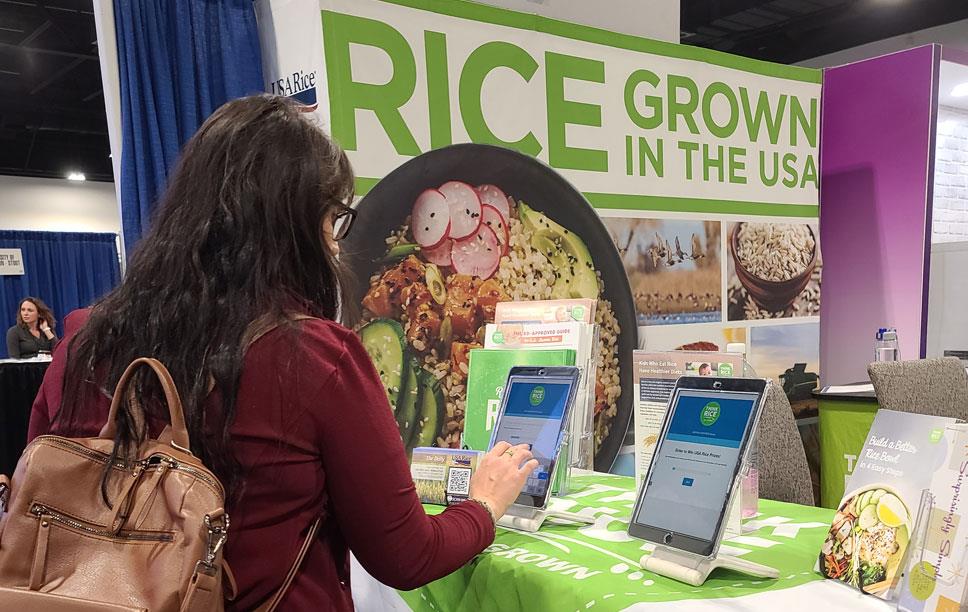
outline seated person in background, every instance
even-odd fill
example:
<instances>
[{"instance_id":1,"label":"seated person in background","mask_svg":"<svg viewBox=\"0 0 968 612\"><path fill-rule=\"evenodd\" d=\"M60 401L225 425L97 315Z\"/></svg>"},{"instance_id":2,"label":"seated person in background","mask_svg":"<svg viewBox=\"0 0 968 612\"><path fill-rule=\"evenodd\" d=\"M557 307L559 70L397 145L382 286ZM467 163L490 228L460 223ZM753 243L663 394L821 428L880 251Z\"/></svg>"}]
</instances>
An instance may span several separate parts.
<instances>
[{"instance_id":1,"label":"seated person in background","mask_svg":"<svg viewBox=\"0 0 968 612\"><path fill-rule=\"evenodd\" d=\"M51 352L58 339L54 332L55 320L52 312L41 299L33 297L26 297L20 303L17 315L17 324L8 329L6 338L9 357L16 359L27 359L35 357L41 352Z\"/></svg>"}]
</instances>

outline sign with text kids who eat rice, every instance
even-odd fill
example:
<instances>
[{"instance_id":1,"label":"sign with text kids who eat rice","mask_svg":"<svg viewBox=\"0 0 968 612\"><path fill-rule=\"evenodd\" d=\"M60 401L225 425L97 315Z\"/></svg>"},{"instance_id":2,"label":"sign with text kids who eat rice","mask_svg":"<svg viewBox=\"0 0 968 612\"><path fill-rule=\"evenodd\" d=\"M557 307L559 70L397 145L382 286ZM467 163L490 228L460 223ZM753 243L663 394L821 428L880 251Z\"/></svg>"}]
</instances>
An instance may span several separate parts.
<instances>
[{"instance_id":1,"label":"sign with text kids who eat rice","mask_svg":"<svg viewBox=\"0 0 968 612\"><path fill-rule=\"evenodd\" d=\"M460 0L310 0L283 2L257 2L268 91L295 97L315 110L320 120L348 152L359 179L360 194L401 164L427 150L461 142L490 143L512 148L541 159L569 179L597 208L806 217L817 217L820 71L777 65L691 47L648 40Z\"/></svg>"}]
</instances>

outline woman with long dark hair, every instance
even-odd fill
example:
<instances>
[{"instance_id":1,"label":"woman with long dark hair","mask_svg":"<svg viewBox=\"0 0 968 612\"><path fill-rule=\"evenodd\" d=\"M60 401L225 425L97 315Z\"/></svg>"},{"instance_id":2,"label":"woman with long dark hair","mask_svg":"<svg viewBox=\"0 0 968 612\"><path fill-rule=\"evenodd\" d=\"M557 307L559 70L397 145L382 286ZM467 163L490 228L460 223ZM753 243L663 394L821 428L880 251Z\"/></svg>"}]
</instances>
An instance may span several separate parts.
<instances>
[{"instance_id":1,"label":"woman with long dark hair","mask_svg":"<svg viewBox=\"0 0 968 612\"><path fill-rule=\"evenodd\" d=\"M181 394L193 451L227 487L231 529L225 554L240 587L231 609L253 609L280 586L309 526L322 514L323 524L279 610L351 610L348 553L350 549L374 577L395 588L412 589L454 571L484 549L494 538L494 522L517 496L536 463L527 449L502 444L486 456L471 483L471 499L429 518L418 502L403 446L382 385L356 334L336 323L341 291L337 241L351 229L354 178L346 155L285 98L259 96L232 101L215 112L186 145L150 232L142 239L121 284L91 309L87 322L73 338L60 345L31 416L30 438L48 432L78 437L96 435L108 414L108 397L126 366L137 356L154 356L168 367ZM121 413L114 454L130 459L145 432ZM139 383L155 432L166 422L159 392L146 377Z\"/></svg>"},{"instance_id":2,"label":"woman with long dark hair","mask_svg":"<svg viewBox=\"0 0 968 612\"><path fill-rule=\"evenodd\" d=\"M26 359L35 357L41 352L50 353L58 340L54 330L56 322L52 311L43 301L35 297L25 297L19 304L16 316L16 324L8 329L6 339L9 358Z\"/></svg>"}]
</instances>

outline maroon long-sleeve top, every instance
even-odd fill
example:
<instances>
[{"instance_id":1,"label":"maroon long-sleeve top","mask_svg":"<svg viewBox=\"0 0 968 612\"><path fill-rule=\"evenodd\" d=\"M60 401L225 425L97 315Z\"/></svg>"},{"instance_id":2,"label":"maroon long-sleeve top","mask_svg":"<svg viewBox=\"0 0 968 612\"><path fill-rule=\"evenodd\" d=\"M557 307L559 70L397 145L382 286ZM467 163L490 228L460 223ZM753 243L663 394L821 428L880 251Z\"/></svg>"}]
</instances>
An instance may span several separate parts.
<instances>
[{"instance_id":1,"label":"maroon long-sleeve top","mask_svg":"<svg viewBox=\"0 0 968 612\"><path fill-rule=\"evenodd\" d=\"M312 521L322 512L324 523L280 609L285 610L352 610L348 556L350 549L370 575L395 588L412 589L457 570L493 541L494 529L487 511L473 501L454 506L437 516L428 517L419 503L399 433L379 378L356 335L338 324L317 320L300 321L298 335L278 327L255 342L246 353L237 400L237 415L231 429L234 451L245 475L244 496L230 509L231 527L225 554L239 584L239 594L230 609L251 610L274 593L283 580ZM28 439L47 433L79 437L96 436L108 414L109 400L93 390L84 394L86 409L82 422L71 431L63 431L53 418L59 405L69 340L59 344L32 411Z\"/></svg>"}]
</instances>

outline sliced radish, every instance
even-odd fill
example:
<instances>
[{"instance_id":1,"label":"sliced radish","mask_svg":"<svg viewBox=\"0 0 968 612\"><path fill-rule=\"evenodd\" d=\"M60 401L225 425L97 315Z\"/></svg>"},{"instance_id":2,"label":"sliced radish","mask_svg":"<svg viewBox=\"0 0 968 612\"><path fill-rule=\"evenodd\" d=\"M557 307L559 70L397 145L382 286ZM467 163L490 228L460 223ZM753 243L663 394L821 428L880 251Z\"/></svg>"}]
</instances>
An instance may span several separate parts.
<instances>
[{"instance_id":1,"label":"sliced radish","mask_svg":"<svg viewBox=\"0 0 968 612\"><path fill-rule=\"evenodd\" d=\"M449 206L450 222L449 238L462 239L472 235L481 223L481 201L476 191L465 183L458 181L450 181L440 186L439 192L443 194Z\"/></svg>"},{"instance_id":2,"label":"sliced radish","mask_svg":"<svg viewBox=\"0 0 968 612\"><path fill-rule=\"evenodd\" d=\"M510 218L510 209L507 196L502 190L494 185L488 184L477 186L476 189L480 197L482 204L491 206L500 212L505 219Z\"/></svg>"},{"instance_id":3,"label":"sliced radish","mask_svg":"<svg viewBox=\"0 0 968 612\"><path fill-rule=\"evenodd\" d=\"M450 239L446 239L439 245L432 247L422 248L421 251L427 261L441 267L448 267L452 265L452 252L454 241Z\"/></svg>"},{"instance_id":4,"label":"sliced radish","mask_svg":"<svg viewBox=\"0 0 968 612\"><path fill-rule=\"evenodd\" d=\"M502 256L508 252L509 234L509 230L506 219L498 210L491 206L486 204L482 206L482 224L490 228L494 231L501 249Z\"/></svg>"},{"instance_id":5,"label":"sliced radish","mask_svg":"<svg viewBox=\"0 0 968 612\"><path fill-rule=\"evenodd\" d=\"M478 277L482 279L488 279L495 273L500 263L501 247L494 231L482 224L475 233L469 237L454 243L452 255L454 269L460 274L466 274Z\"/></svg>"},{"instance_id":6,"label":"sliced radish","mask_svg":"<svg viewBox=\"0 0 968 612\"><path fill-rule=\"evenodd\" d=\"M450 228L450 213L448 201L442 193L435 189L427 189L416 198L412 213L412 227L414 239L422 247L432 247L441 244L448 236Z\"/></svg>"}]
</instances>

